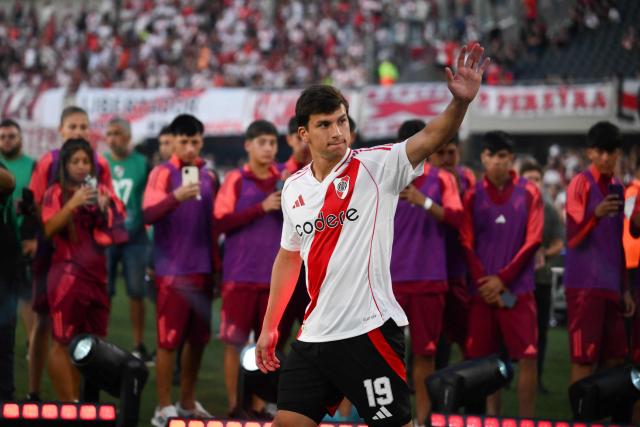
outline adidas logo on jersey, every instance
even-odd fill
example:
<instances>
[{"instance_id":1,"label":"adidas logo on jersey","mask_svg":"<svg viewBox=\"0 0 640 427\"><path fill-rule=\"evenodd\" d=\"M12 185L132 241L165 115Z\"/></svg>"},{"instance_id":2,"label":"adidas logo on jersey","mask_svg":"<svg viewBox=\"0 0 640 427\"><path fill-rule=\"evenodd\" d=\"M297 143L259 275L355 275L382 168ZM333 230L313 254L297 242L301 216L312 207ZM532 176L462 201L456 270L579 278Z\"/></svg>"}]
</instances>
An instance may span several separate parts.
<instances>
[{"instance_id":1,"label":"adidas logo on jersey","mask_svg":"<svg viewBox=\"0 0 640 427\"><path fill-rule=\"evenodd\" d=\"M386 407L382 406L377 412L372 419L375 420L382 420L387 418L392 417L392 415L388 409Z\"/></svg>"},{"instance_id":2,"label":"adidas logo on jersey","mask_svg":"<svg viewBox=\"0 0 640 427\"><path fill-rule=\"evenodd\" d=\"M506 224L506 218L501 214L500 216L496 218L495 223L498 224Z\"/></svg>"},{"instance_id":3,"label":"adidas logo on jersey","mask_svg":"<svg viewBox=\"0 0 640 427\"><path fill-rule=\"evenodd\" d=\"M296 209L297 208L305 205L305 203L303 199L301 194L300 194L297 199L292 208L292 209Z\"/></svg>"}]
</instances>

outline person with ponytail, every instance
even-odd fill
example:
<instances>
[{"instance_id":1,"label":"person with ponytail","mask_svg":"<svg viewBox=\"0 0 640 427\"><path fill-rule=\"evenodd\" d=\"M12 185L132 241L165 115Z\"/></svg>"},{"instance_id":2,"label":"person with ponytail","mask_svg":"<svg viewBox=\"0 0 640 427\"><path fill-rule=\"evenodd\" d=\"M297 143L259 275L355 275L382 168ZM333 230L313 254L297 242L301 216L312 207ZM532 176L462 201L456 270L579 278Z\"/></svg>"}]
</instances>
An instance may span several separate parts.
<instances>
[{"instance_id":1,"label":"person with ponytail","mask_svg":"<svg viewBox=\"0 0 640 427\"><path fill-rule=\"evenodd\" d=\"M54 342L50 356L52 383L60 401L76 401L79 396L79 372L72 366L68 351L68 346L73 337L81 333L90 333L102 337L106 336L110 307L108 292L105 247L113 243L115 228L126 214L124 207L111 188L103 184L98 184L95 179L96 169L94 153L89 143L83 139L70 139L63 144L53 183L43 195L42 218L45 236L52 242L54 248L47 280L47 297L50 307L50 317Z\"/></svg>"}]
</instances>

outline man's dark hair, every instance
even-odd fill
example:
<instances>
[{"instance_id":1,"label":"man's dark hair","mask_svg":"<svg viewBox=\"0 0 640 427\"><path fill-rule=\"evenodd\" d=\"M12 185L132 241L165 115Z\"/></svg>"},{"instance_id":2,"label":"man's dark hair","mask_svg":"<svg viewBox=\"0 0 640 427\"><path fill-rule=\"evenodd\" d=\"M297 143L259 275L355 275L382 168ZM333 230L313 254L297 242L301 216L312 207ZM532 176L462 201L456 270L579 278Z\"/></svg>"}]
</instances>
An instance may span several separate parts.
<instances>
[{"instance_id":1,"label":"man's dark hair","mask_svg":"<svg viewBox=\"0 0 640 427\"><path fill-rule=\"evenodd\" d=\"M164 135L173 135L170 128L170 125L167 125L162 127L158 135L158 137L160 137Z\"/></svg>"},{"instance_id":2,"label":"man's dark hair","mask_svg":"<svg viewBox=\"0 0 640 427\"><path fill-rule=\"evenodd\" d=\"M278 137L278 132L274 124L266 120L256 120L249 125L246 131L245 136L246 140L251 140L260 136L265 135L270 135Z\"/></svg>"},{"instance_id":3,"label":"man's dark hair","mask_svg":"<svg viewBox=\"0 0 640 427\"><path fill-rule=\"evenodd\" d=\"M287 135L297 134L298 132L298 123L295 116L294 116L292 117L291 117L288 123L288 133Z\"/></svg>"},{"instance_id":4,"label":"man's dark hair","mask_svg":"<svg viewBox=\"0 0 640 427\"><path fill-rule=\"evenodd\" d=\"M622 144L622 135L618 127L610 122L606 121L601 121L592 126L589 130L587 136L587 147L600 149L604 151L611 152L615 151L617 149L621 148Z\"/></svg>"},{"instance_id":5,"label":"man's dark hair","mask_svg":"<svg viewBox=\"0 0 640 427\"><path fill-rule=\"evenodd\" d=\"M341 104L345 106L347 114L349 106L347 100L339 90L329 85L312 85L303 91L297 101L295 111L296 115L296 119L298 126L308 126L310 116L314 114L329 114L334 112L339 109Z\"/></svg>"},{"instance_id":6,"label":"man's dark hair","mask_svg":"<svg viewBox=\"0 0 640 427\"><path fill-rule=\"evenodd\" d=\"M21 129L18 123L12 119L6 118L7 119L3 119L0 123L0 127L15 127L20 133L21 131Z\"/></svg>"},{"instance_id":7,"label":"man's dark hair","mask_svg":"<svg viewBox=\"0 0 640 427\"><path fill-rule=\"evenodd\" d=\"M492 155L502 150L506 150L510 153L514 153L514 143L512 139L506 132L502 131L491 131L484 134L482 144L482 150L488 150Z\"/></svg>"},{"instance_id":8,"label":"man's dark hair","mask_svg":"<svg viewBox=\"0 0 640 427\"><path fill-rule=\"evenodd\" d=\"M419 132L426 127L426 123L422 120L418 119L411 119L403 122L398 130L398 141L404 141Z\"/></svg>"},{"instance_id":9,"label":"man's dark hair","mask_svg":"<svg viewBox=\"0 0 640 427\"><path fill-rule=\"evenodd\" d=\"M88 117L88 116L87 112L83 109L79 107L75 106L68 106L62 111L61 116L60 123L60 127L62 127L66 118L72 115L78 114L82 114Z\"/></svg>"},{"instance_id":10,"label":"man's dark hair","mask_svg":"<svg viewBox=\"0 0 640 427\"><path fill-rule=\"evenodd\" d=\"M349 125L350 129L350 132L353 133L357 131L357 125L354 119L349 115L348 116Z\"/></svg>"},{"instance_id":11,"label":"man's dark hair","mask_svg":"<svg viewBox=\"0 0 640 427\"><path fill-rule=\"evenodd\" d=\"M542 168L537 162L533 161L526 161L521 164L520 168L520 172L519 172L521 176L528 172L533 171L537 171L542 177L543 173L543 169Z\"/></svg>"},{"instance_id":12,"label":"man's dark hair","mask_svg":"<svg viewBox=\"0 0 640 427\"><path fill-rule=\"evenodd\" d=\"M169 126L169 133L177 136L178 135L192 136L204 134L204 127L201 121L194 116L189 114L181 114L174 118L174 119Z\"/></svg>"}]
</instances>

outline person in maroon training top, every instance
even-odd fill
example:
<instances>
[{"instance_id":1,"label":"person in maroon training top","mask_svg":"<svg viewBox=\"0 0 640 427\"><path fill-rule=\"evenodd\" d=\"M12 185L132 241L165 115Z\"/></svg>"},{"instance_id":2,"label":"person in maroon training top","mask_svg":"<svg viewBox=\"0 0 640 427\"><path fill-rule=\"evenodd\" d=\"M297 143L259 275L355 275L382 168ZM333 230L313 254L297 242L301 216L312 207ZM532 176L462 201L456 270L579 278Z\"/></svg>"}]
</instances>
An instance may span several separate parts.
<instances>
[{"instance_id":1,"label":"person in maroon training top","mask_svg":"<svg viewBox=\"0 0 640 427\"><path fill-rule=\"evenodd\" d=\"M481 156L486 175L465 197L465 219L460 231L460 236L473 282L467 343L467 355L471 358L483 357L500 352L504 346L510 358L519 361L518 396L520 416L529 417L534 415L537 380L536 368L537 352L537 319L534 293L535 279L534 264L535 254L542 241L543 219L543 204L540 192L535 185L520 177L512 170L514 156L512 140L505 132L495 131L484 134L483 149ZM499 391L487 399L487 412L492 415L500 414Z\"/></svg>"},{"instance_id":2,"label":"person in maroon training top","mask_svg":"<svg viewBox=\"0 0 640 427\"><path fill-rule=\"evenodd\" d=\"M47 189L43 197L42 216L45 236L53 242L54 248L47 280L47 296L49 303L54 344L50 356L52 382L60 401L73 401L79 398L80 373L72 366L68 346L73 337L81 333L90 333L104 338L107 333L110 304L106 283L107 279L105 247L113 243L112 232L115 217L124 218L126 214L125 208L112 190L103 184L87 184L86 178L95 176L94 154L88 142L83 139L71 139L64 143L60 151L55 183Z\"/></svg>"},{"instance_id":3,"label":"person in maroon training top","mask_svg":"<svg viewBox=\"0 0 640 427\"><path fill-rule=\"evenodd\" d=\"M42 237L42 233L39 233L37 247L32 266L33 298L33 309L36 314L36 319L30 335L29 344L29 369L28 400L39 400L39 393L43 371L47 359L51 326L49 322L49 310L46 287L48 270L51 257L51 247ZM30 181L29 188L34 193L34 203L41 208L44 192L53 184L59 159L59 149L53 149L45 154L38 160ZM88 115L83 109L76 106L69 106L62 111L59 129L60 138L62 142L72 139L78 138L89 140L90 126ZM99 184L104 185L112 191L112 181L109 166L105 158L94 152L95 174ZM49 374L53 374L50 367Z\"/></svg>"},{"instance_id":4,"label":"person in maroon training top","mask_svg":"<svg viewBox=\"0 0 640 427\"><path fill-rule=\"evenodd\" d=\"M462 220L463 211L455 177L447 171L425 163L423 174L417 178L400 193L394 221L394 236L391 259L391 276L394 295L409 319L409 329L412 343L413 365L412 375L415 392L417 425L424 425L431 407L425 381L435 370L435 354L442 330L445 307L445 297L448 287L446 253L446 224L458 228ZM426 124L421 120L407 120L400 127L397 140L404 141L422 130Z\"/></svg>"},{"instance_id":5,"label":"person in maroon training top","mask_svg":"<svg viewBox=\"0 0 640 427\"><path fill-rule=\"evenodd\" d=\"M438 345L436 357L436 369L442 369L448 365L450 356L452 343L457 343L464 354L468 325L468 316L470 300L467 279L467 269L463 250L460 244L459 235L459 227L446 225L446 254L448 289L446 294L443 327L443 335ZM455 176L461 200L476 185L476 179L472 170L459 164L460 160L460 152L458 136L430 156L430 163L434 166L445 170Z\"/></svg>"},{"instance_id":6,"label":"person in maroon training top","mask_svg":"<svg viewBox=\"0 0 640 427\"><path fill-rule=\"evenodd\" d=\"M196 383L204 350L210 338L211 326L211 308L213 296L213 277L216 270L215 257L217 253L213 227L213 210L217 189L217 181L200 156L204 141L204 126L195 116L183 114L176 117L169 126L174 138L174 152L169 160L155 167L149 177L143 200L143 222L154 225L154 259L156 290L156 319L157 331L156 386L158 402L151 424L157 427L163 427L172 416L206 418L211 416L196 398ZM180 393L178 403L172 404L171 384L176 351L182 341Z\"/></svg>"},{"instance_id":7,"label":"person in maroon training top","mask_svg":"<svg viewBox=\"0 0 640 427\"><path fill-rule=\"evenodd\" d=\"M623 228L623 205L624 199L622 183L613 175L622 144L622 137L618 127L608 122L600 122L591 127L587 135L587 154L591 162L589 168L572 179L567 190L566 217L567 252L564 278L569 328L569 339L572 365L571 382L575 382L592 374L598 364L609 367L623 362L628 350L623 317L633 316L635 306L625 279L626 271L622 242Z\"/></svg>"},{"instance_id":8,"label":"person in maroon training top","mask_svg":"<svg viewBox=\"0 0 640 427\"><path fill-rule=\"evenodd\" d=\"M640 315L636 309L632 325L633 333L633 339L632 343L633 347L633 358L632 360L634 364L640 363ZM630 227L630 233L633 238L640 238L640 197L636 197L632 212L629 219ZM633 286L635 290L635 298L636 308L640 301L640 271L636 269L635 274ZM632 421L633 425L637 425L640 424L640 403L636 402L634 409Z\"/></svg>"},{"instance_id":9,"label":"person in maroon training top","mask_svg":"<svg viewBox=\"0 0 640 427\"><path fill-rule=\"evenodd\" d=\"M258 336L261 329L261 321L265 314L269 293L269 285L272 266L278 251L282 226L281 199L281 189L285 179L302 166L293 156L287 163L276 163L278 131L272 123L265 120L256 120L249 125L246 132L244 146L249 159L243 167L229 172L216 199L214 213L217 231L225 234L225 247L223 263L222 300L220 331L220 338L225 344L224 360L225 382L229 406L229 418L243 417L242 408L237 407L237 382L240 359L240 351L247 342L252 331ZM264 403L254 400L249 416L253 418L266 418Z\"/></svg>"}]
</instances>

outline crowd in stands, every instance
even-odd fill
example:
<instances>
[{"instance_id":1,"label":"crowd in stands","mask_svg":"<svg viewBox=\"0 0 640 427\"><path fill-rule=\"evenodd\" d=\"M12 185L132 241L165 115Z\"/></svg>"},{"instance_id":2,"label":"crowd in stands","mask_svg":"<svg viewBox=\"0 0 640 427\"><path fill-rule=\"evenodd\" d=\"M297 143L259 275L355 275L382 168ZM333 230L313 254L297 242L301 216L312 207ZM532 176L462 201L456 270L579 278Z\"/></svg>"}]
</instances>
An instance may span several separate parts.
<instances>
[{"instance_id":1,"label":"crowd in stands","mask_svg":"<svg viewBox=\"0 0 640 427\"><path fill-rule=\"evenodd\" d=\"M0 88L27 86L35 88L66 87L73 90L81 85L93 87L143 88L259 87L272 88L299 87L322 80L346 88L376 82L376 66L384 61L391 61L403 72L417 64L448 67L462 44L487 39L488 53L494 60L487 74L488 84L511 84L516 77L516 62L539 55L550 45L563 46L580 31L594 30L608 22L620 22L620 14L613 0L579 0L571 10L570 16L550 34L537 8L537 0L525 1L525 12L517 25L522 29L519 39L505 37L500 25L482 28L469 0L443 3L436 0L339 0L328 2L305 2L298 0L274 0L266 3L255 0L194 1L172 0L108 0L84 3L80 8L59 7L51 0L36 5L19 1L0 9ZM621 42L629 50L637 48L636 28L631 26Z\"/></svg>"}]
</instances>

